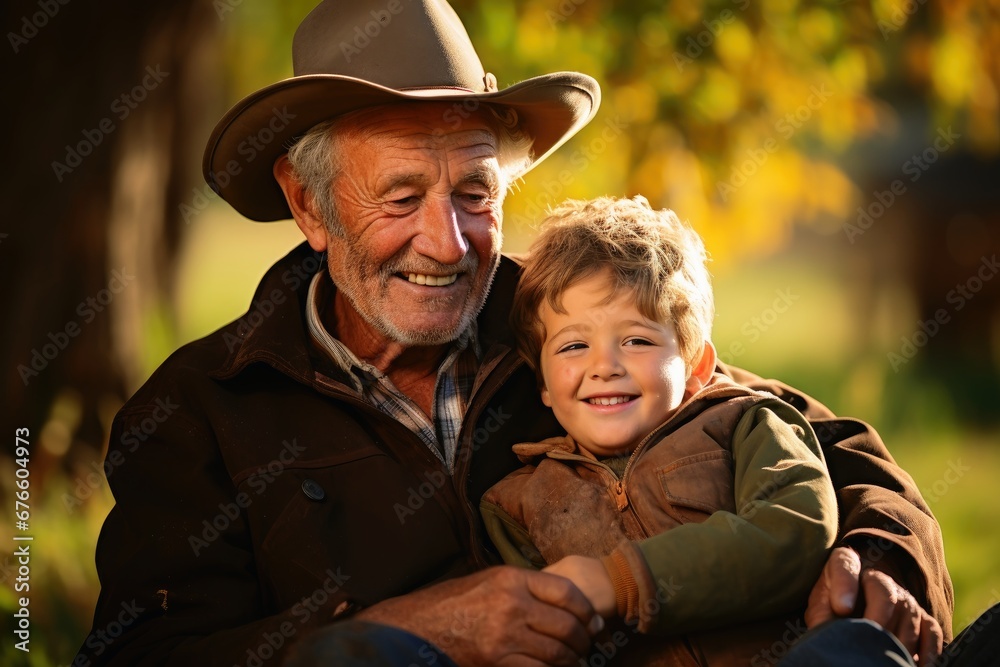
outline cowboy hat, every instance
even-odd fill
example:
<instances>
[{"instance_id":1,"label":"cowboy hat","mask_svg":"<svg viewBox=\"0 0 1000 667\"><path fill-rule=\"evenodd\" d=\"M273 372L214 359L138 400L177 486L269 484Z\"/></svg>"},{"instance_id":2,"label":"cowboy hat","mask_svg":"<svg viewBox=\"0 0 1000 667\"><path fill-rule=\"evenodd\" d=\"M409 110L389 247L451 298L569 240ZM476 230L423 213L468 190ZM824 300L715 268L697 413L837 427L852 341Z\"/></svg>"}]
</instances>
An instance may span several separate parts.
<instances>
[{"instance_id":1,"label":"cowboy hat","mask_svg":"<svg viewBox=\"0 0 1000 667\"><path fill-rule=\"evenodd\" d=\"M240 213L255 221L273 221L292 217L284 197L272 173L272 166L295 139L317 124L355 110L383 104L419 101L454 101L457 119L486 102L506 106L517 111L521 127L533 140L534 158L518 177L530 170L591 120L600 104L600 88L593 78L576 72L562 72L531 78L498 91L494 75L485 71L468 35L456 13L444 0L324 0L302 21L293 38L293 77L263 88L240 101L219 121L207 143L202 169L208 184Z\"/></svg>"}]
</instances>

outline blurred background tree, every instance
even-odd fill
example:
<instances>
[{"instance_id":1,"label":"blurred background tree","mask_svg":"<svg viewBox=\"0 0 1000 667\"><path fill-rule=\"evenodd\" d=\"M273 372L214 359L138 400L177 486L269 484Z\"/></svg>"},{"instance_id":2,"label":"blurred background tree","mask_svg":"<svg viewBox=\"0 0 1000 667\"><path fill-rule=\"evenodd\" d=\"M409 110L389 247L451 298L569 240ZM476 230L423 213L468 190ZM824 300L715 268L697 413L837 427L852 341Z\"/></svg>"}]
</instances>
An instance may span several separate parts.
<instances>
[{"instance_id":1,"label":"blurred background tree","mask_svg":"<svg viewBox=\"0 0 1000 667\"><path fill-rule=\"evenodd\" d=\"M501 87L549 70L580 70L599 79L605 100L591 126L525 178L505 204L506 249L525 250L548 206L567 197L644 194L654 206L672 208L700 229L713 256L718 308L715 341L724 360L797 384L840 411L873 422L925 494L942 524L957 592L957 626L1000 597L1000 575L994 568L1000 513L988 492L999 472L1000 286L993 258L1000 245L1000 3L996 0L685 0L603 3L592 0L458 0L453 3ZM263 85L290 75L291 34L315 1L199 0L51 4L18 0L5 4L8 140L10 169L1 186L9 207L0 231L0 268L8 307L0 347L6 369L4 426L31 428L34 527L38 532L32 610L38 642L32 664L66 663L86 634L97 590L92 557L97 531L112 501L101 468L111 417L170 351L242 314L265 267L299 241L293 224L252 225L235 214L201 181L200 160L205 138L229 105ZM0 607L13 607L11 558L0 553ZM3 458L5 498L14 471ZM5 643L0 660L15 655Z\"/></svg>"}]
</instances>

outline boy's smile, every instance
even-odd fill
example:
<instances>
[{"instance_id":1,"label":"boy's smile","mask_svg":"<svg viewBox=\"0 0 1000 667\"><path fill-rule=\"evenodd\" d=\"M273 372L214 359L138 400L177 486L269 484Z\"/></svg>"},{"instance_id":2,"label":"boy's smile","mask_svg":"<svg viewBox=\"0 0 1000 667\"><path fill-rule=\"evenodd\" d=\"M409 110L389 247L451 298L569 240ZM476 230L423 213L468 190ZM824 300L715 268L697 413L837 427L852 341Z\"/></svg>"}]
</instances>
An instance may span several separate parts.
<instances>
[{"instance_id":1,"label":"boy's smile","mask_svg":"<svg viewBox=\"0 0 1000 667\"><path fill-rule=\"evenodd\" d=\"M639 312L632 291L622 290L612 296L610 273L602 272L573 284L561 296L562 313L543 302L539 314L545 333L540 362L544 386L541 393L542 401L550 407L561 424L580 446L599 457L627 454L701 385L695 380L689 380L686 364L680 354L675 330L671 324L651 321Z\"/></svg>"}]
</instances>

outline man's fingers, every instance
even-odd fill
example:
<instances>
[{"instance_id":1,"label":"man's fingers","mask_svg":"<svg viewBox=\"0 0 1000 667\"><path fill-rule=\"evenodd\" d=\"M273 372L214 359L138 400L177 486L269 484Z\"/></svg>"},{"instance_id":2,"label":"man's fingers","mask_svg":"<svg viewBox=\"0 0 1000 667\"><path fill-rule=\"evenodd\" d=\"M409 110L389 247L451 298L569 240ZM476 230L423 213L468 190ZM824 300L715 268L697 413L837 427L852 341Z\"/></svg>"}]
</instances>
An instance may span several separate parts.
<instances>
[{"instance_id":1,"label":"man's fingers","mask_svg":"<svg viewBox=\"0 0 1000 667\"><path fill-rule=\"evenodd\" d=\"M581 649L575 649L537 629L533 628L537 633L531 637L529 645L524 646L521 650L521 656L527 660L537 660L540 664L564 667L572 667L578 665L581 658L585 657L589 649L589 638Z\"/></svg>"},{"instance_id":2,"label":"man's fingers","mask_svg":"<svg viewBox=\"0 0 1000 667\"><path fill-rule=\"evenodd\" d=\"M829 597L829 603L833 613L839 616L849 616L853 611L857 601L859 586L859 576L861 572L861 564L859 555L852 549L847 547L839 547L833 550L822 575L825 578Z\"/></svg>"},{"instance_id":3,"label":"man's fingers","mask_svg":"<svg viewBox=\"0 0 1000 667\"><path fill-rule=\"evenodd\" d=\"M532 655L552 664L575 664L579 657L587 655L593 638L578 618L563 610L539 603L532 606L527 612L526 626L537 635L539 649L532 649Z\"/></svg>"},{"instance_id":4,"label":"man's fingers","mask_svg":"<svg viewBox=\"0 0 1000 667\"><path fill-rule=\"evenodd\" d=\"M528 572L527 585L529 591L537 600L562 609L575 616L591 635L595 634L603 628L603 620L595 611L587 597L574 585L567 579L561 576L538 572Z\"/></svg>"},{"instance_id":5,"label":"man's fingers","mask_svg":"<svg viewBox=\"0 0 1000 667\"><path fill-rule=\"evenodd\" d=\"M943 632L938 622L929 614L923 611L922 616L920 634L919 663L922 667L930 666L940 656L943 649Z\"/></svg>"},{"instance_id":6,"label":"man's fingers","mask_svg":"<svg viewBox=\"0 0 1000 667\"><path fill-rule=\"evenodd\" d=\"M896 636L910 655L916 655L919 651L919 642L921 626L921 611L914 598L907 592L897 587L897 600L896 611L893 618L892 627L886 628Z\"/></svg>"},{"instance_id":7,"label":"man's fingers","mask_svg":"<svg viewBox=\"0 0 1000 667\"><path fill-rule=\"evenodd\" d=\"M889 575L872 570L866 570L862 575L862 585L865 596L865 604L864 617L878 623L897 638L910 655L915 655L919 653L922 627L921 623L924 613L912 595L897 584Z\"/></svg>"},{"instance_id":8,"label":"man's fingers","mask_svg":"<svg viewBox=\"0 0 1000 667\"><path fill-rule=\"evenodd\" d=\"M887 630L892 631L893 619L896 612L896 606L895 585L891 578L880 572L873 570L866 570L861 576L861 583L865 597L864 618L874 621Z\"/></svg>"}]
</instances>

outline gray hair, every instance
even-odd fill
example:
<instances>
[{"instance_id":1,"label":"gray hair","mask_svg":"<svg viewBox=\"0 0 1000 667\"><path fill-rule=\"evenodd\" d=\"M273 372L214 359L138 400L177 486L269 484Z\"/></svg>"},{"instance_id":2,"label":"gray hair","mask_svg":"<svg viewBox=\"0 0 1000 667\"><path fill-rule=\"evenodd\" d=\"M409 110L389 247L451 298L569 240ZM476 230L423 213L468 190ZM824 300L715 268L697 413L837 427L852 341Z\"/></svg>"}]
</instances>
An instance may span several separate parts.
<instances>
[{"instance_id":1,"label":"gray hair","mask_svg":"<svg viewBox=\"0 0 1000 667\"><path fill-rule=\"evenodd\" d=\"M344 229L333 201L332 182L342 168L339 138L342 126L357 114L368 113L372 109L364 109L315 125L291 146L288 152L288 159L293 172L313 199L329 231L334 235L343 236ZM498 145L497 156L504 182L504 189L509 188L531 163L533 139L520 128L518 114L513 108L482 104L490 112L483 117L496 137Z\"/></svg>"}]
</instances>

